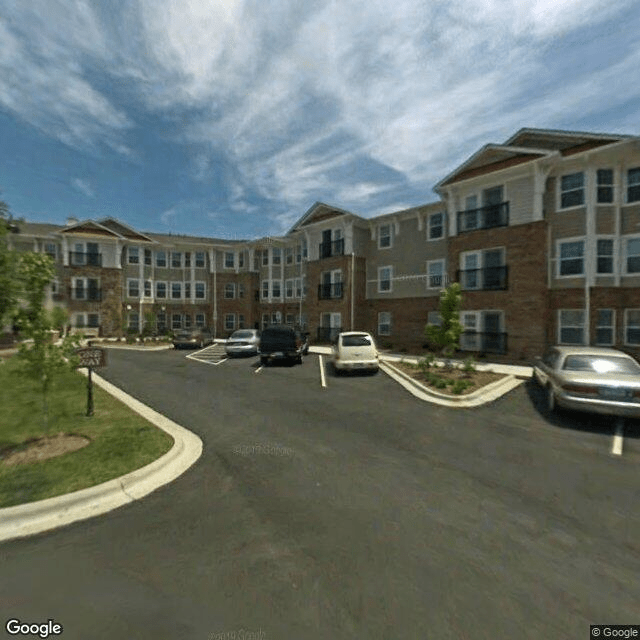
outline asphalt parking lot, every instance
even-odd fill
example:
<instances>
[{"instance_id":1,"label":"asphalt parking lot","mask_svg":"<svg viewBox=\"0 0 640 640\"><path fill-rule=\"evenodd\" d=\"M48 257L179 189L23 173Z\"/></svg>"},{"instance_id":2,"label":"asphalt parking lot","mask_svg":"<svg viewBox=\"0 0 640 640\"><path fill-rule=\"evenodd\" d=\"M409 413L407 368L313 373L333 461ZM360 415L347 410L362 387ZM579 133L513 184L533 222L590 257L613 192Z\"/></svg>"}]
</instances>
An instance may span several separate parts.
<instances>
[{"instance_id":1,"label":"asphalt parking lot","mask_svg":"<svg viewBox=\"0 0 640 640\"><path fill-rule=\"evenodd\" d=\"M322 388L318 355L309 355L302 365L260 367L258 358L197 360L198 352L170 351L148 353L112 351L103 376L203 438L204 456L183 476L140 501L100 517L50 533L4 544L0 598L9 614L31 620L52 617L65 625L65 637L208 638L253 633L265 638L588 638L589 624L638 624L640 557L640 453L635 422L622 456L611 456L611 426L589 416L546 415L542 394L529 382L489 405L467 411L431 406L417 400L385 374L337 377L326 367L326 388Z\"/></svg>"}]
</instances>

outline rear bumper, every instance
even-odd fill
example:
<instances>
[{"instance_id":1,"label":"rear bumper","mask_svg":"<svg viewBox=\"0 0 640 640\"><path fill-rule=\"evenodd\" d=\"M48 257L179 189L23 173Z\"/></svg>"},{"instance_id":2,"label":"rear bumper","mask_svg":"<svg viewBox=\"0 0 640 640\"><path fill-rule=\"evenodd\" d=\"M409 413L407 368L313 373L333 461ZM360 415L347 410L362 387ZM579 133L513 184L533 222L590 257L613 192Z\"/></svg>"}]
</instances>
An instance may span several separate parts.
<instances>
[{"instance_id":1,"label":"rear bumper","mask_svg":"<svg viewBox=\"0 0 640 640\"><path fill-rule=\"evenodd\" d=\"M252 345L227 345L225 348L225 352L229 355L248 355L257 354L258 350L256 346Z\"/></svg>"},{"instance_id":2,"label":"rear bumper","mask_svg":"<svg viewBox=\"0 0 640 640\"><path fill-rule=\"evenodd\" d=\"M379 361L377 360L358 361L340 360L335 360L334 358L333 363L335 368L339 370L375 370L379 368Z\"/></svg>"},{"instance_id":3,"label":"rear bumper","mask_svg":"<svg viewBox=\"0 0 640 640\"><path fill-rule=\"evenodd\" d=\"M556 402L560 407L571 410L583 411L606 415L636 418L640 418L640 403L634 403L595 399L596 398L585 398L559 393L556 397Z\"/></svg>"}]
</instances>

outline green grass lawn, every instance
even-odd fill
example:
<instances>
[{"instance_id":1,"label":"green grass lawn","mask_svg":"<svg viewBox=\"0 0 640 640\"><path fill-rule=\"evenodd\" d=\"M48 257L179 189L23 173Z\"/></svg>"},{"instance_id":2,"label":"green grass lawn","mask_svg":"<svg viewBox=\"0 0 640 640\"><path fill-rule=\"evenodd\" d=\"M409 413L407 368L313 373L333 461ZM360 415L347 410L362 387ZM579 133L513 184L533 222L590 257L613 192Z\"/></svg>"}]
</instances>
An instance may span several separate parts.
<instances>
[{"instance_id":1,"label":"green grass lawn","mask_svg":"<svg viewBox=\"0 0 640 640\"><path fill-rule=\"evenodd\" d=\"M52 497L92 486L120 476L144 466L168 451L173 445L173 438L148 422L94 384L94 415L86 418L87 391L86 378L75 371L65 371L55 380L49 396L49 424L45 434L43 419L42 396L34 382L19 376L20 361L15 357L0 360L0 507L7 507ZM31 439L60 433L79 435L91 439L90 444L79 450L38 462L9 466L2 461L3 453Z\"/></svg>"}]
</instances>

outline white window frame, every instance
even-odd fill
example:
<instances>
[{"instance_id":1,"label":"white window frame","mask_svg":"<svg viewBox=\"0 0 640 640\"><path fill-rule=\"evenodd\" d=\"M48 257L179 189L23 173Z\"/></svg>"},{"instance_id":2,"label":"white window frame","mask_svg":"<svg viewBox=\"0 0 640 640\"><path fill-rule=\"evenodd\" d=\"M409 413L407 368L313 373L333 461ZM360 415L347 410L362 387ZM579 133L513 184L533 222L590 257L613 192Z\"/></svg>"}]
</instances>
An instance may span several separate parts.
<instances>
[{"instance_id":1,"label":"white window frame","mask_svg":"<svg viewBox=\"0 0 640 640\"><path fill-rule=\"evenodd\" d=\"M585 313L583 308L573 309L558 309L557 316L557 341L559 345L584 345L585 343L586 330L585 323ZM562 329L580 329L582 332L582 342L568 342L562 341ZM582 324L562 324L562 318L563 312L573 312L582 314Z\"/></svg>"},{"instance_id":2,"label":"white window frame","mask_svg":"<svg viewBox=\"0 0 640 640\"><path fill-rule=\"evenodd\" d=\"M140 248L137 246L127 246L127 264L134 265L139 264L140 258Z\"/></svg>"},{"instance_id":3,"label":"white window frame","mask_svg":"<svg viewBox=\"0 0 640 640\"><path fill-rule=\"evenodd\" d=\"M427 290L440 290L445 287L446 279L446 259L427 260L426 267L426 286ZM432 266L440 264L442 268L442 274L430 274ZM440 276L441 280L441 284L432 286L431 282L432 277L437 277Z\"/></svg>"},{"instance_id":4,"label":"white window frame","mask_svg":"<svg viewBox=\"0 0 640 640\"><path fill-rule=\"evenodd\" d=\"M611 308L604 308L602 309L596 309L595 317L596 321L594 343L599 346L611 346L615 345L616 337L616 310ZM605 330L611 330L611 341L598 341L598 329ZM600 318L599 316L601 311L610 312L611 314L611 324L600 324Z\"/></svg>"},{"instance_id":5,"label":"white window frame","mask_svg":"<svg viewBox=\"0 0 640 640\"><path fill-rule=\"evenodd\" d=\"M629 175L631 171L636 171L640 174L640 166L626 168L625 174L625 204L632 204L640 201L640 196L636 199L632 200L629 198L630 192L631 187L640 187L640 175L639 176L639 181L631 183L629 179Z\"/></svg>"},{"instance_id":6,"label":"white window frame","mask_svg":"<svg viewBox=\"0 0 640 640\"><path fill-rule=\"evenodd\" d=\"M184 328L186 329L190 329L191 327L191 315L187 313L183 315Z\"/></svg>"},{"instance_id":7,"label":"white window frame","mask_svg":"<svg viewBox=\"0 0 640 640\"><path fill-rule=\"evenodd\" d=\"M293 326L295 322L295 314L291 313L287 313L285 316L285 324L290 325L288 326Z\"/></svg>"},{"instance_id":8,"label":"white window frame","mask_svg":"<svg viewBox=\"0 0 640 640\"><path fill-rule=\"evenodd\" d=\"M282 290L282 281L279 279L271 279L271 297L277 299L281 299L283 291Z\"/></svg>"},{"instance_id":9,"label":"white window frame","mask_svg":"<svg viewBox=\"0 0 640 640\"><path fill-rule=\"evenodd\" d=\"M615 275L616 271L617 257L616 237L612 235L597 235L595 245L596 254L595 265L596 276L601 276L606 277ZM600 255L598 251L598 244L600 240L607 240L612 242L612 255ZM612 262L612 268L611 272L598 272L598 261L600 257L605 258L610 258Z\"/></svg>"},{"instance_id":10,"label":"white window frame","mask_svg":"<svg viewBox=\"0 0 640 640\"><path fill-rule=\"evenodd\" d=\"M183 319L182 314L178 313L172 313L171 316L171 328L172 330L181 329L183 328Z\"/></svg>"},{"instance_id":11,"label":"white window frame","mask_svg":"<svg viewBox=\"0 0 640 640\"><path fill-rule=\"evenodd\" d=\"M139 279L135 278L127 278L127 298L133 298L137 299L141 297L140 294L140 283ZM136 293L132 293L132 285L134 285Z\"/></svg>"},{"instance_id":12,"label":"white window frame","mask_svg":"<svg viewBox=\"0 0 640 640\"><path fill-rule=\"evenodd\" d=\"M239 329L244 329L245 327L245 318L244 314L238 314L237 327Z\"/></svg>"},{"instance_id":13,"label":"white window frame","mask_svg":"<svg viewBox=\"0 0 640 640\"><path fill-rule=\"evenodd\" d=\"M224 299L235 299L236 297L236 284L234 283L227 283L225 284L224 295Z\"/></svg>"},{"instance_id":14,"label":"white window frame","mask_svg":"<svg viewBox=\"0 0 640 640\"><path fill-rule=\"evenodd\" d=\"M262 266L268 266L269 264L269 250L268 248L262 250Z\"/></svg>"},{"instance_id":15,"label":"white window frame","mask_svg":"<svg viewBox=\"0 0 640 640\"><path fill-rule=\"evenodd\" d=\"M51 257L55 261L57 260L57 256L58 250L57 244L54 242L45 242L43 246L43 252ZM47 250L53 247L53 251Z\"/></svg>"},{"instance_id":16,"label":"white window frame","mask_svg":"<svg viewBox=\"0 0 640 640\"><path fill-rule=\"evenodd\" d=\"M293 247L285 247L285 264L288 265L292 265L294 261L294 256Z\"/></svg>"},{"instance_id":17,"label":"white window frame","mask_svg":"<svg viewBox=\"0 0 640 640\"><path fill-rule=\"evenodd\" d=\"M282 251L280 247L272 247L272 265L277 266L275 265L280 265L282 262Z\"/></svg>"},{"instance_id":18,"label":"white window frame","mask_svg":"<svg viewBox=\"0 0 640 640\"><path fill-rule=\"evenodd\" d=\"M480 348L480 336L478 335L481 331L482 311L478 310L465 310L459 312L459 319L463 327L463 332L460 337L460 348L465 351L478 351ZM469 331L474 332L470 334L465 333Z\"/></svg>"},{"instance_id":19,"label":"white window frame","mask_svg":"<svg viewBox=\"0 0 640 640\"><path fill-rule=\"evenodd\" d=\"M236 264L236 256L235 252L229 251L224 251L224 269L234 269ZM228 259L231 258L231 260Z\"/></svg>"},{"instance_id":20,"label":"white window frame","mask_svg":"<svg viewBox=\"0 0 640 640\"><path fill-rule=\"evenodd\" d=\"M378 225L378 249L380 250L389 249L393 247L393 223L383 223ZM388 229L388 233L383 234L383 229ZM387 243L383 245L383 237Z\"/></svg>"},{"instance_id":21,"label":"white window frame","mask_svg":"<svg viewBox=\"0 0 640 640\"><path fill-rule=\"evenodd\" d=\"M391 293L393 290L393 265L386 265L378 267L377 272L377 281L378 293ZM389 289L383 289L382 286L383 279L381 277L383 270L389 270L389 276L388 280L389 284ZM383 281L386 282L386 279Z\"/></svg>"},{"instance_id":22,"label":"white window frame","mask_svg":"<svg viewBox=\"0 0 640 640\"><path fill-rule=\"evenodd\" d=\"M235 330L236 326L236 314L234 313L228 313L226 314L225 315L225 330L227 331L231 331Z\"/></svg>"},{"instance_id":23,"label":"white window frame","mask_svg":"<svg viewBox=\"0 0 640 640\"><path fill-rule=\"evenodd\" d=\"M155 267L158 268L167 268L167 251L165 250L158 250L156 251L155 252ZM164 264L160 264L160 259L163 255L163 259Z\"/></svg>"},{"instance_id":24,"label":"white window frame","mask_svg":"<svg viewBox=\"0 0 640 640\"><path fill-rule=\"evenodd\" d=\"M631 272L628 269L628 261L630 257L636 257L640 259L640 252L631 256L630 256L629 251L629 241L634 240L640 242L640 235L636 234L637 235L626 235L621 238L624 242L624 252L623 271L623 275L628 276L640 276L640 270Z\"/></svg>"},{"instance_id":25,"label":"white window frame","mask_svg":"<svg viewBox=\"0 0 640 640\"><path fill-rule=\"evenodd\" d=\"M206 299L207 291L206 282L202 281L195 281L194 287L195 299L202 300ZM202 295L199 295L199 291L201 291Z\"/></svg>"},{"instance_id":26,"label":"white window frame","mask_svg":"<svg viewBox=\"0 0 640 640\"><path fill-rule=\"evenodd\" d=\"M195 326L198 328L204 328L206 324L206 317L204 313L196 313L195 316Z\"/></svg>"},{"instance_id":27,"label":"white window frame","mask_svg":"<svg viewBox=\"0 0 640 640\"><path fill-rule=\"evenodd\" d=\"M445 236L445 222L446 218L445 213L441 211L442 212L436 212L429 214L427 224L427 237L428 241L433 241L442 240ZM434 225L432 221L436 216L441 216L441 225ZM441 231L440 236L434 236L432 233L433 228L437 228L440 227Z\"/></svg>"},{"instance_id":28,"label":"white window frame","mask_svg":"<svg viewBox=\"0 0 640 640\"><path fill-rule=\"evenodd\" d=\"M238 254L238 267L240 268L244 268L245 264L245 251L239 251Z\"/></svg>"},{"instance_id":29,"label":"white window frame","mask_svg":"<svg viewBox=\"0 0 640 640\"><path fill-rule=\"evenodd\" d=\"M97 312L88 312L84 315L86 316L85 321L85 327L88 328L99 328L101 325L100 314ZM95 324L90 324L89 319L92 316L97 316L97 323Z\"/></svg>"},{"instance_id":30,"label":"white window frame","mask_svg":"<svg viewBox=\"0 0 640 640\"><path fill-rule=\"evenodd\" d=\"M442 318L439 311L429 311L427 315L427 325L440 326L442 325Z\"/></svg>"},{"instance_id":31,"label":"white window frame","mask_svg":"<svg viewBox=\"0 0 640 640\"><path fill-rule=\"evenodd\" d=\"M165 281L156 281L155 286L155 298L157 299L161 299L165 300L168 299L167 295L168 291L167 286L167 282ZM160 285L164 287L164 294L163 296L159 294L159 289Z\"/></svg>"},{"instance_id":32,"label":"white window frame","mask_svg":"<svg viewBox=\"0 0 640 640\"><path fill-rule=\"evenodd\" d=\"M196 251L195 253L194 262L195 268L206 268L206 251Z\"/></svg>"},{"instance_id":33,"label":"white window frame","mask_svg":"<svg viewBox=\"0 0 640 640\"><path fill-rule=\"evenodd\" d=\"M582 208L586 206L586 171L572 171L572 172L559 175L557 181L557 210L567 211L573 209ZM562 178L575 175L582 175L582 187L564 190L562 188ZM573 192L582 190L582 203L566 206L562 206L562 198L563 194Z\"/></svg>"},{"instance_id":34,"label":"white window frame","mask_svg":"<svg viewBox=\"0 0 640 640\"><path fill-rule=\"evenodd\" d=\"M377 335L382 336L390 336L392 332L392 317L391 312L385 311L379 311L377 319Z\"/></svg>"},{"instance_id":35,"label":"white window frame","mask_svg":"<svg viewBox=\"0 0 640 640\"><path fill-rule=\"evenodd\" d=\"M586 240L584 236L578 237L556 239L556 277L565 279L568 278L580 278L585 276L585 263L586 257L585 253L586 245ZM561 267L563 260L561 256L561 245L572 243L576 243L578 242L582 242L582 254L581 258L582 262L582 269L581 273L575 274L569 274L561 275ZM579 258L566 258L564 260L575 260Z\"/></svg>"},{"instance_id":36,"label":"white window frame","mask_svg":"<svg viewBox=\"0 0 640 640\"><path fill-rule=\"evenodd\" d=\"M268 279L264 279L266 280L262 280L261 287L260 292L261 290L261 299L267 299L269 298L270 288L270 283Z\"/></svg>"},{"instance_id":37,"label":"white window frame","mask_svg":"<svg viewBox=\"0 0 640 640\"><path fill-rule=\"evenodd\" d=\"M600 168L596 170L596 204L601 205L611 205L615 203L616 197L615 181L616 177L616 171L612 168ZM600 177L599 173L605 171L611 171L612 181L611 183L602 183L599 181ZM611 201L600 201L600 189L611 189Z\"/></svg>"},{"instance_id":38,"label":"white window frame","mask_svg":"<svg viewBox=\"0 0 640 640\"><path fill-rule=\"evenodd\" d=\"M299 277L294 279L295 292L295 296L293 297L300 299L302 296L302 278L299 278Z\"/></svg>"},{"instance_id":39,"label":"white window frame","mask_svg":"<svg viewBox=\"0 0 640 640\"><path fill-rule=\"evenodd\" d=\"M144 247L143 257L145 266L152 266L153 264L153 253L151 249L145 248Z\"/></svg>"},{"instance_id":40,"label":"white window frame","mask_svg":"<svg viewBox=\"0 0 640 640\"><path fill-rule=\"evenodd\" d=\"M57 295L60 291L60 284L58 279L54 278L50 283L50 289L51 295Z\"/></svg>"},{"instance_id":41,"label":"white window frame","mask_svg":"<svg viewBox=\"0 0 640 640\"><path fill-rule=\"evenodd\" d=\"M294 279L286 279L285 282L285 298L288 299L292 299L294 296Z\"/></svg>"},{"instance_id":42,"label":"white window frame","mask_svg":"<svg viewBox=\"0 0 640 640\"><path fill-rule=\"evenodd\" d=\"M172 281L170 289L171 293L170 300L183 300L183 282ZM176 288L178 292L178 296L173 295Z\"/></svg>"},{"instance_id":43,"label":"white window frame","mask_svg":"<svg viewBox=\"0 0 640 640\"><path fill-rule=\"evenodd\" d=\"M130 330L138 330L140 326L140 315L138 311L129 311L127 315L127 328Z\"/></svg>"},{"instance_id":44,"label":"white window frame","mask_svg":"<svg viewBox=\"0 0 640 640\"><path fill-rule=\"evenodd\" d=\"M629 329L636 329L640 330L640 308L630 308L624 310L624 332L623 337L625 346L635 347L640 346L640 336L638 342L630 342L628 334ZM629 313L634 313L638 314L638 319L636 323L630 324L629 319Z\"/></svg>"},{"instance_id":45,"label":"white window frame","mask_svg":"<svg viewBox=\"0 0 640 640\"><path fill-rule=\"evenodd\" d=\"M183 284L184 299L187 300L191 300L192 298L191 285L191 281L185 281Z\"/></svg>"},{"instance_id":46,"label":"white window frame","mask_svg":"<svg viewBox=\"0 0 640 640\"><path fill-rule=\"evenodd\" d=\"M153 296L153 282L150 280L144 280L143 283L143 297L146 298L152 298Z\"/></svg>"},{"instance_id":47,"label":"white window frame","mask_svg":"<svg viewBox=\"0 0 640 640\"><path fill-rule=\"evenodd\" d=\"M183 256L182 252L175 251L171 251L170 256L171 268L173 269L182 268L183 264ZM174 259L177 257L177 260Z\"/></svg>"}]
</instances>

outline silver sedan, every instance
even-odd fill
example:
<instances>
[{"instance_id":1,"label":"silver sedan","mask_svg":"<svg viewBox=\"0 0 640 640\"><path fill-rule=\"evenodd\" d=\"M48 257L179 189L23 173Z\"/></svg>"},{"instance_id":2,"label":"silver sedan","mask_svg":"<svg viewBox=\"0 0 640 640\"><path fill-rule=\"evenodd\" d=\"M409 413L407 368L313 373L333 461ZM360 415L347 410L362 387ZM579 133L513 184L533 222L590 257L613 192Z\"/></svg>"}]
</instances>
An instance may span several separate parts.
<instances>
[{"instance_id":1,"label":"silver sedan","mask_svg":"<svg viewBox=\"0 0 640 640\"><path fill-rule=\"evenodd\" d=\"M227 340L225 347L226 354L230 356L257 355L260 341L260 331L253 329L241 329L235 331Z\"/></svg>"},{"instance_id":2,"label":"silver sedan","mask_svg":"<svg viewBox=\"0 0 640 640\"><path fill-rule=\"evenodd\" d=\"M557 346L549 348L542 357L537 359L534 369L535 378L546 390L548 410L553 411L556 406L565 408L602 414L629 417L640 417L640 366L633 357L615 349L594 347L574 347Z\"/></svg>"}]
</instances>

